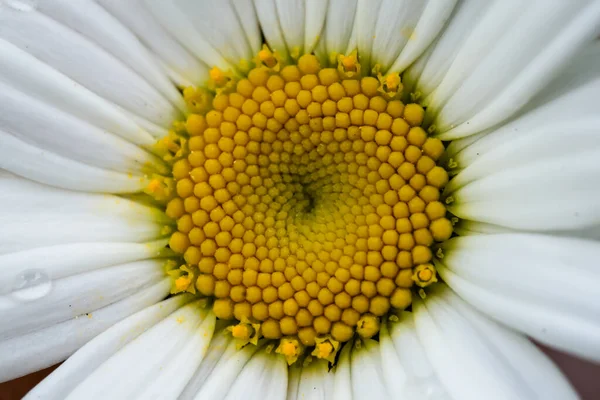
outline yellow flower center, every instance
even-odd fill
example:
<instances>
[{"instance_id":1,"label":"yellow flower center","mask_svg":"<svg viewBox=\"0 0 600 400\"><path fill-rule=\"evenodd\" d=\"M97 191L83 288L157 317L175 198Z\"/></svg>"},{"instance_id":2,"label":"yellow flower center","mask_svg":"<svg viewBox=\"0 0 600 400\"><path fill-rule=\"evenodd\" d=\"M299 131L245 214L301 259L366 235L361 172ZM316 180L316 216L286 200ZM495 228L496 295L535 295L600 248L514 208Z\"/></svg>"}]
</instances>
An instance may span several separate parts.
<instances>
[{"instance_id":1,"label":"yellow flower center","mask_svg":"<svg viewBox=\"0 0 600 400\"><path fill-rule=\"evenodd\" d=\"M374 77L348 77L347 72L358 65L352 56L338 59L343 68L322 68L314 55L303 55L295 65L273 68L277 60L264 49L257 58L265 62L226 90L216 92L209 112L188 116L177 160L172 163L175 195L167 204L166 214L177 221L177 231L171 235L170 248L183 256L184 264L179 270L174 292L186 290L214 298L213 309L218 318L241 322L231 330L235 337L246 339L253 335L248 320L259 328L259 337L280 341L278 351L295 361L305 347L314 347L313 356L330 359L341 343L357 334L368 339L379 332L380 318L395 310L402 310L411 305L413 284L424 287L436 281L431 245L449 238L453 232L439 193L448 180L448 173L436 163L444 151L444 145L420 127L425 111L417 104L404 104L384 90L402 88L398 75L378 79ZM210 71L216 84L226 80L220 70ZM190 90L189 99L209 98ZM155 182L149 191L154 192L162 187Z\"/></svg>"}]
</instances>

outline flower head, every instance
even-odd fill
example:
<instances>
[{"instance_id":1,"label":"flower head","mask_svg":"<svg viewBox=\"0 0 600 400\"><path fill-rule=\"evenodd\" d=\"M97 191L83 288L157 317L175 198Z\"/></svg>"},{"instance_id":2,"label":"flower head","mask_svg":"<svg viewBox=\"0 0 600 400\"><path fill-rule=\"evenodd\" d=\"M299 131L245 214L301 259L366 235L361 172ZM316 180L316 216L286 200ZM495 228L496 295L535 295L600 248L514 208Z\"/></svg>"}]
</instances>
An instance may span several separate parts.
<instances>
[{"instance_id":1,"label":"flower head","mask_svg":"<svg viewBox=\"0 0 600 400\"><path fill-rule=\"evenodd\" d=\"M494 392L501 398L576 398L574 391L550 361L523 335L591 360L600 361L599 274L589 261L600 255L598 191L598 85L600 2L396 1L137 1L0 2L0 201L4 215L0 213L0 380L6 380L67 360L27 396L31 398L303 398L483 398Z\"/></svg>"}]
</instances>

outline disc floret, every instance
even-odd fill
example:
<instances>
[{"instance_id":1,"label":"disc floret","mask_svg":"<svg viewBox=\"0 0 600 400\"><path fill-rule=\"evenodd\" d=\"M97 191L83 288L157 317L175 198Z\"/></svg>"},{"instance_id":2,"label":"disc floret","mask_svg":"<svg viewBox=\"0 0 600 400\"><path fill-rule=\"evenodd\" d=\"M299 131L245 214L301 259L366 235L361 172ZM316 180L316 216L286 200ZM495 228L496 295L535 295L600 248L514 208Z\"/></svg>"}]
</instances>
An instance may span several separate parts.
<instances>
[{"instance_id":1,"label":"disc floret","mask_svg":"<svg viewBox=\"0 0 600 400\"><path fill-rule=\"evenodd\" d=\"M172 159L172 194L166 206L167 215L176 221L177 229L170 237L170 248L182 256L183 266L175 284L178 291L188 291L191 284L199 294L215 299L212 308L218 319L239 321L229 329L242 344L257 342L259 338L280 341L275 350L292 362L306 355L333 360L341 344L350 340L356 334L367 339L377 335L381 318L411 306L414 286L425 287L436 282L432 246L449 238L453 231L439 194L448 181L448 174L438 163L445 146L421 127L425 111L417 103L404 104L398 97L402 86L398 74L383 77L361 76L357 55L339 56L337 68L322 68L314 55L303 55L295 65L285 65L266 47L257 55L257 66L249 71L246 78L235 80L215 70L217 91L189 90L185 100L194 101L192 111L185 123L185 134ZM149 191L162 191L160 184Z\"/></svg>"}]
</instances>

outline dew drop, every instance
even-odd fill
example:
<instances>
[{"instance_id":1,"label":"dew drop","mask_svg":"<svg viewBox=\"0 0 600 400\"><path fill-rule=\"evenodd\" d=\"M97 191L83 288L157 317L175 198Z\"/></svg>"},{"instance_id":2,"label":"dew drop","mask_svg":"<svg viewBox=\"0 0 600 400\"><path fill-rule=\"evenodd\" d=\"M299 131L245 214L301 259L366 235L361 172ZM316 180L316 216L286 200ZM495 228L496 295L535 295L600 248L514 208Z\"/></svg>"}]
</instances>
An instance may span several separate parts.
<instances>
[{"instance_id":1,"label":"dew drop","mask_svg":"<svg viewBox=\"0 0 600 400\"><path fill-rule=\"evenodd\" d=\"M450 399L439 380L434 376L430 376L428 377L414 377L407 382L406 391L412 395L412 398L416 398L426 400L446 400Z\"/></svg>"},{"instance_id":2,"label":"dew drop","mask_svg":"<svg viewBox=\"0 0 600 400\"><path fill-rule=\"evenodd\" d=\"M16 11L25 12L30 12L36 10L38 6L39 0L0 0L0 7L5 6L12 9Z\"/></svg>"},{"instance_id":3,"label":"dew drop","mask_svg":"<svg viewBox=\"0 0 600 400\"><path fill-rule=\"evenodd\" d=\"M31 301L40 299L47 295L52 290L52 283L49 275L45 271L38 269L31 269L21 272L15 279L12 289L11 295L16 299L22 301Z\"/></svg>"}]
</instances>

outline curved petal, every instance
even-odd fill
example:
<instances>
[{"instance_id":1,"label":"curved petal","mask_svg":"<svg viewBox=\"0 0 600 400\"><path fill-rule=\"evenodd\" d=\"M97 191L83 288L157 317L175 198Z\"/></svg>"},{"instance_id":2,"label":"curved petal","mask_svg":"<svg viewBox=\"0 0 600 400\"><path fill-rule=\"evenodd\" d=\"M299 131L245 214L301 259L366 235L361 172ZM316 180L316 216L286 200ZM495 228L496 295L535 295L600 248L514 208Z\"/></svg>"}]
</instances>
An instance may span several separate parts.
<instances>
[{"instance_id":1,"label":"curved petal","mask_svg":"<svg viewBox=\"0 0 600 400\"><path fill-rule=\"evenodd\" d=\"M446 187L445 193L452 196L455 202L448 207L460 217L516 229L549 231L554 230L572 231L585 230L598 224L598 209L595 199L595 186L588 183L597 180L598 171L593 167L589 170L585 162L594 164L593 160L600 149L600 141L596 131L600 128L599 108L595 100L596 94L600 88L600 76L594 66L600 65L600 46L596 45L584 51L581 59L573 63L572 68L576 75L570 70L534 101L537 106L505 125L482 135L476 135L478 139L453 148L451 157L461 170ZM531 204L525 217L521 212L523 203ZM507 191L520 193L510 201ZM554 169L550 186L543 186ZM519 184L528 186L524 191L519 192ZM518 196L519 206L514 206ZM580 176L582 167L586 173ZM508 207L513 207L510 212L506 212ZM572 196L577 198L570 204ZM502 172L497 168L502 164ZM555 200L550 204L548 198Z\"/></svg>"},{"instance_id":2,"label":"curved petal","mask_svg":"<svg viewBox=\"0 0 600 400\"><path fill-rule=\"evenodd\" d=\"M600 293L598 289L600 282L600 272L590 260L597 260L600 256L600 243L595 241L529 234L501 234L497 235L476 235L452 239L444 244L444 257L441 261L439 272L449 286L477 308L505 324L521 331L541 342L590 360L600 361Z\"/></svg>"},{"instance_id":3,"label":"curved petal","mask_svg":"<svg viewBox=\"0 0 600 400\"><path fill-rule=\"evenodd\" d=\"M118 0L97 0L101 5L131 30L152 53L169 73L171 78L180 86L188 86L192 84L203 84L209 79L209 68L191 54L155 20L151 13L144 5L142 0L130 0L125 2Z\"/></svg>"},{"instance_id":4,"label":"curved petal","mask_svg":"<svg viewBox=\"0 0 600 400\"><path fill-rule=\"evenodd\" d=\"M382 365L382 375L386 390L392 399L397 398L406 398L405 387L404 389L407 379L407 371L400 361L396 352L396 350L388 329L387 321L384 321L381 325L379 336L379 346Z\"/></svg>"},{"instance_id":5,"label":"curved petal","mask_svg":"<svg viewBox=\"0 0 600 400\"><path fill-rule=\"evenodd\" d=\"M372 60L373 42L376 36L372 33L376 30L380 11L382 6L383 0L359 0L357 4L356 16L354 24L354 33L359 56L360 64L364 71L371 71L373 65Z\"/></svg>"},{"instance_id":6,"label":"curved petal","mask_svg":"<svg viewBox=\"0 0 600 400\"><path fill-rule=\"evenodd\" d=\"M250 400L279 400L285 398L287 390L287 365L284 356L264 351L258 351L246 364L231 387L225 399L232 400L236 400L242 398Z\"/></svg>"},{"instance_id":7,"label":"curved petal","mask_svg":"<svg viewBox=\"0 0 600 400\"><path fill-rule=\"evenodd\" d=\"M414 94L418 93L420 98L424 98L431 94L441 83L452 64L460 49L466 41L474 26L472 21L478 21L492 5L493 1L464 0L458 2L448 24L434 43L403 75L403 82L406 89L410 89Z\"/></svg>"},{"instance_id":8,"label":"curved petal","mask_svg":"<svg viewBox=\"0 0 600 400\"><path fill-rule=\"evenodd\" d=\"M305 6L306 13L305 16L305 26L304 51L307 53L314 51L321 37L323 30L327 12L328 4L328 0L307 0Z\"/></svg>"},{"instance_id":9,"label":"curved petal","mask_svg":"<svg viewBox=\"0 0 600 400\"><path fill-rule=\"evenodd\" d=\"M324 360L315 359L308 365L302 367L301 374L295 398L305 400L327 400L331 398L333 374L328 372L328 363Z\"/></svg>"},{"instance_id":10,"label":"curved petal","mask_svg":"<svg viewBox=\"0 0 600 400\"><path fill-rule=\"evenodd\" d=\"M186 391L189 396L185 399L193 399L197 400L210 399L220 400L225 399L231 387L240 374L244 367L259 349L259 346L246 346L241 349L237 349L237 343L232 340L228 344L219 360L212 370L210 374L206 377L197 391L193 393Z\"/></svg>"},{"instance_id":11,"label":"curved petal","mask_svg":"<svg viewBox=\"0 0 600 400\"><path fill-rule=\"evenodd\" d=\"M431 290L424 302L417 298L413 304L415 323L419 338L435 371L448 392L455 399L521 399L546 398L577 399L577 396L567 381L542 352L526 339L494 322L487 319L471 308L445 287L439 285L437 289ZM460 368L456 368L459 359Z\"/></svg>"},{"instance_id":12,"label":"curved petal","mask_svg":"<svg viewBox=\"0 0 600 400\"><path fill-rule=\"evenodd\" d=\"M187 384L184 390L179 397L182 400L194 398L195 395L203 385L227 350L231 348L231 344L234 340L233 336L225 330L220 331L215 333L205 356L202 362L195 372Z\"/></svg>"},{"instance_id":13,"label":"curved petal","mask_svg":"<svg viewBox=\"0 0 600 400\"><path fill-rule=\"evenodd\" d=\"M379 399L389 399L390 397L388 393L383 379L382 362L379 352L379 344L375 341L371 339L357 339L351 351L350 359L351 367L351 376L352 398L356 400L365 400L374 398Z\"/></svg>"},{"instance_id":14,"label":"curved petal","mask_svg":"<svg viewBox=\"0 0 600 400\"><path fill-rule=\"evenodd\" d=\"M70 114L99 128L112 133L138 145L150 145L155 142L154 138L148 133L144 131L113 104L99 96L10 43L0 38L0 82L13 87L25 94ZM27 112L31 110L20 110Z\"/></svg>"},{"instance_id":15,"label":"curved petal","mask_svg":"<svg viewBox=\"0 0 600 400\"><path fill-rule=\"evenodd\" d=\"M440 139L454 139L479 132L496 124L513 115L530 100L563 69L579 49L596 38L600 25L600 4L593 1L581 1L576 5L559 1L540 1L524 3L517 1L497 1L488 6L479 5L472 2L463 7L473 7L479 17L477 24L470 24L466 27L450 27L446 34L459 40L439 41L429 59L428 64L439 58L435 55L438 47L449 46L438 51L454 55L442 65L432 64L431 68L440 68L444 77L424 101L428 106L428 121L434 121ZM512 27L506 31L507 23ZM493 41L495 46L488 46Z\"/></svg>"},{"instance_id":16,"label":"curved petal","mask_svg":"<svg viewBox=\"0 0 600 400\"><path fill-rule=\"evenodd\" d=\"M272 50L276 51L285 59L289 58L289 52L286 44L284 35L277 11L277 5L275 0L254 0L254 4L257 16L260 22L261 29L265 37L266 41Z\"/></svg>"},{"instance_id":17,"label":"curved petal","mask_svg":"<svg viewBox=\"0 0 600 400\"><path fill-rule=\"evenodd\" d=\"M144 243L123 243L119 242L107 243L86 243L62 244L51 246L35 248L7 254L0 254L0 294L6 294L11 291L16 277L31 269L46 271L54 280L102 268L160 256L168 243L167 239Z\"/></svg>"},{"instance_id":18,"label":"curved petal","mask_svg":"<svg viewBox=\"0 0 600 400\"><path fill-rule=\"evenodd\" d=\"M73 2L66 0L53 1L49 2L41 2L37 5L39 11L79 33L98 45L136 72L154 87L160 91L169 101L181 110L185 112L185 104L182 98L168 78L154 61L151 55L141 44L135 35L110 14L95 2L91 0L80 0Z\"/></svg>"},{"instance_id":19,"label":"curved petal","mask_svg":"<svg viewBox=\"0 0 600 400\"><path fill-rule=\"evenodd\" d=\"M143 309L116 323L101 334L92 339L78 350L46 378L29 392L25 399L40 399L57 400L65 398L75 387L104 362L122 348L186 303L190 301L191 296L176 296ZM167 278L165 288L163 295L167 294L170 283ZM105 310L101 310L95 313L95 319ZM106 311L110 310L107 306Z\"/></svg>"},{"instance_id":20,"label":"curved petal","mask_svg":"<svg viewBox=\"0 0 600 400\"><path fill-rule=\"evenodd\" d=\"M144 0L144 3L157 21L189 51L210 67L217 67L225 71L238 66L243 59L249 60L254 56L234 8L229 1L212 2L208 0L180 0L169 2L164 2L160 0Z\"/></svg>"},{"instance_id":21,"label":"curved petal","mask_svg":"<svg viewBox=\"0 0 600 400\"><path fill-rule=\"evenodd\" d=\"M351 52L354 46L350 44L352 40L353 30L358 0L329 0L329 4L327 12L323 34L321 40L324 44L324 52L328 60L331 54Z\"/></svg>"},{"instance_id":22,"label":"curved petal","mask_svg":"<svg viewBox=\"0 0 600 400\"><path fill-rule=\"evenodd\" d=\"M0 126L3 131L34 146L87 165L119 172L139 174L155 171L164 174L168 171L159 158L142 149L136 145L103 130L86 121L75 117L9 86L0 83L0 103L4 105L0 115Z\"/></svg>"},{"instance_id":23,"label":"curved petal","mask_svg":"<svg viewBox=\"0 0 600 400\"><path fill-rule=\"evenodd\" d=\"M287 393L285 399L288 400L299 400L298 395L298 388L300 384L300 380L302 373L302 369L303 369L302 365L297 365L300 363L295 363L288 367L288 380Z\"/></svg>"},{"instance_id":24,"label":"curved petal","mask_svg":"<svg viewBox=\"0 0 600 400\"><path fill-rule=\"evenodd\" d=\"M15 177L0 176L0 254L53 245L92 242L142 242L156 239L162 237L161 226L169 222L163 212L155 208L142 205L133 201L113 196L74 192L50 187Z\"/></svg>"},{"instance_id":25,"label":"curved petal","mask_svg":"<svg viewBox=\"0 0 600 400\"><path fill-rule=\"evenodd\" d=\"M65 278L54 280L50 277L44 277L38 280L35 285L14 290L10 295L0 296L0 320L11 322L0 325L0 340L11 338L39 329L44 328L93 311L125 298L129 294L161 281L164 277L164 262L159 260L145 260L101 269Z\"/></svg>"},{"instance_id":26,"label":"curved petal","mask_svg":"<svg viewBox=\"0 0 600 400\"><path fill-rule=\"evenodd\" d=\"M287 47L292 55L300 55L304 54L305 28L306 0L279 0L275 2L277 13L277 18L281 27L282 33L286 43Z\"/></svg>"},{"instance_id":27,"label":"curved petal","mask_svg":"<svg viewBox=\"0 0 600 400\"><path fill-rule=\"evenodd\" d=\"M392 72L402 72L420 56L435 39L437 35L441 32L449 19L458 0L437 1L433 1L428 1L410 35L407 42L398 55L393 64L388 70Z\"/></svg>"},{"instance_id":28,"label":"curved petal","mask_svg":"<svg viewBox=\"0 0 600 400\"><path fill-rule=\"evenodd\" d=\"M453 193L448 209L458 217L502 226L515 229L543 231L580 229L600 224L600 209L597 200L600 195L600 187L594 184L600 175L600 166L597 161L600 156L600 146L583 151L555 157L550 159L533 162L490 175L470 183ZM588 143L597 143L595 132L591 132Z\"/></svg>"},{"instance_id":29,"label":"curved petal","mask_svg":"<svg viewBox=\"0 0 600 400\"><path fill-rule=\"evenodd\" d=\"M376 65L380 66L382 74L389 70L397 72L401 72L423 52L441 30L453 9L456 1L422 1L416 2L410 1L384 0L379 7L379 14L373 30L362 33L372 37L372 51L372 59L371 64L367 71ZM359 53L362 54L364 48L359 47Z\"/></svg>"},{"instance_id":30,"label":"curved petal","mask_svg":"<svg viewBox=\"0 0 600 400\"><path fill-rule=\"evenodd\" d=\"M591 147L598 147L598 141L594 142L589 130L598 129L600 106L593 100L600 89L600 44L591 47L569 67L568 73L563 74L549 88L548 93L544 93L534 101L536 107L530 109L515 119L483 135L474 135L475 140L468 138L451 142L461 144L454 146L451 156L461 170L471 169L457 176L458 181L452 183L450 188L458 188L478 177L492 173L489 167L490 160L503 153L505 157L512 157L503 167L508 168L545 158L551 158L561 154L572 154ZM530 157L525 157L521 152L521 147L525 145ZM536 148L532 148L531 142L537 139ZM507 147L516 154L506 154ZM561 138L563 143L556 144ZM577 70L573 76L572 69ZM485 160L481 165L480 158ZM584 145L579 146L582 140Z\"/></svg>"},{"instance_id":31,"label":"curved petal","mask_svg":"<svg viewBox=\"0 0 600 400\"><path fill-rule=\"evenodd\" d=\"M102 399L109 398L119 398L142 399L151 398L176 399L195 370L202 360L212 337L215 325L215 316L205 308L200 300L182 307L129 343L104 362L70 393L67 399L92 398ZM121 378L127 375L127 379Z\"/></svg>"},{"instance_id":32,"label":"curved petal","mask_svg":"<svg viewBox=\"0 0 600 400\"><path fill-rule=\"evenodd\" d=\"M61 188L100 193L131 193L140 192L149 184L149 179L143 176L117 172L110 170L95 167L66 158L51 152L29 144L5 132L0 129L0 168L32 180ZM66 175L65 171L70 171Z\"/></svg>"},{"instance_id":33,"label":"curved petal","mask_svg":"<svg viewBox=\"0 0 600 400\"><path fill-rule=\"evenodd\" d=\"M351 376L351 352L354 344L351 340L345 344L342 349L337 363L334 368L333 389L333 394L332 398L335 400L353 400L353 394Z\"/></svg>"},{"instance_id":34,"label":"curved petal","mask_svg":"<svg viewBox=\"0 0 600 400\"><path fill-rule=\"evenodd\" d=\"M381 349L381 356L384 363L384 377L388 392L395 398L414 400L420 400L424 398L433 398L437 400L449 400L450 397L436 376L423 347L418 338L412 313L403 312L394 320L390 320L382 326L380 337Z\"/></svg>"},{"instance_id":35,"label":"curved petal","mask_svg":"<svg viewBox=\"0 0 600 400\"><path fill-rule=\"evenodd\" d=\"M22 12L5 7L0 15L0 37L12 43L92 91L135 115L162 126L168 126L179 114L178 110L159 92L148 82L107 51L74 30L43 14L38 11Z\"/></svg>"},{"instance_id":36,"label":"curved petal","mask_svg":"<svg viewBox=\"0 0 600 400\"><path fill-rule=\"evenodd\" d=\"M171 285L171 280L166 278L161 281L117 302L84 315L78 315L68 320L39 330L0 341L0 381L6 381L46 368L64 360L97 335L133 314L160 301L168 295ZM72 357L30 393L27 399L64 399L65 395L73 388L95 367L94 363L110 356L99 349L93 344L91 354L88 348ZM160 315L160 309L153 308L153 315L147 318L150 322L154 316ZM142 330L134 330L128 325L131 335L138 335ZM120 330L119 344L124 337Z\"/></svg>"}]
</instances>

